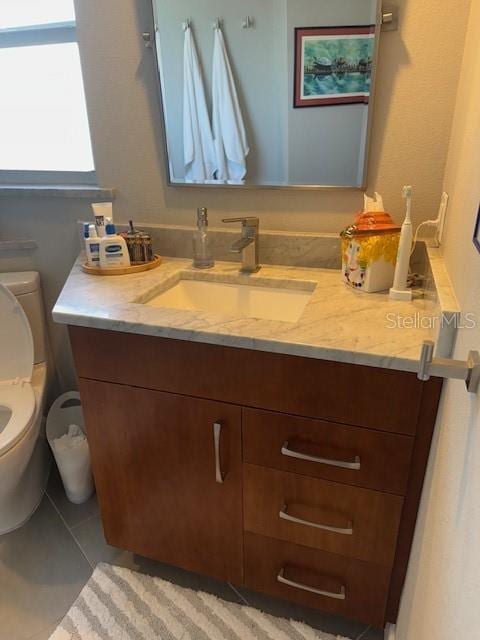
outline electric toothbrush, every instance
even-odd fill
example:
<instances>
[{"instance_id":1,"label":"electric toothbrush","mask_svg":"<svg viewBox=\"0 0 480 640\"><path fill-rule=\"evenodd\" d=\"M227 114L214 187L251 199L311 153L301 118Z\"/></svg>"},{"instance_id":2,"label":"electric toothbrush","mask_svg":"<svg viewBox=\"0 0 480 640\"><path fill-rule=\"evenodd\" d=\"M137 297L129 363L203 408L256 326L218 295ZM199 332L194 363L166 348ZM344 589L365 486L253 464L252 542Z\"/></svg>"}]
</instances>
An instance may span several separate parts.
<instances>
[{"instance_id":1,"label":"electric toothbrush","mask_svg":"<svg viewBox=\"0 0 480 640\"><path fill-rule=\"evenodd\" d=\"M404 186L402 193L403 198L406 199L406 216L402 226L393 286L390 290L390 298L395 300L412 301L412 290L408 288L408 278L413 236L413 231L411 217L411 212L413 189L411 186Z\"/></svg>"}]
</instances>

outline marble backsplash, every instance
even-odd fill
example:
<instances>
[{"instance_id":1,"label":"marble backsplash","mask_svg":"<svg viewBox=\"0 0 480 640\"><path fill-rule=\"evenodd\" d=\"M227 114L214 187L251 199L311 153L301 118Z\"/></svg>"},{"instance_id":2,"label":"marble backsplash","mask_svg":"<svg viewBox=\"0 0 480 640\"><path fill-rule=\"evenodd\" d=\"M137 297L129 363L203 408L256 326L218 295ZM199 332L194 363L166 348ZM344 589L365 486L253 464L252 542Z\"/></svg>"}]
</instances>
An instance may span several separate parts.
<instances>
[{"instance_id":1,"label":"marble backsplash","mask_svg":"<svg viewBox=\"0 0 480 640\"><path fill-rule=\"evenodd\" d=\"M336 234L306 232L270 231L260 229L260 264L292 266L306 268L318 268L341 269L341 249L340 236ZM192 258L192 239L194 228L174 225L155 225L138 223L135 227L151 234L155 253L167 257ZM233 241L240 236L240 229L236 230L228 228L209 228L215 259L219 261L241 262L240 254L230 253L229 248ZM422 275L425 289L430 290L435 288L425 242L420 239L415 248L411 262L411 269L413 273ZM83 238L83 221L78 221L78 238ZM117 223L117 231L127 231L129 226Z\"/></svg>"},{"instance_id":2,"label":"marble backsplash","mask_svg":"<svg viewBox=\"0 0 480 640\"><path fill-rule=\"evenodd\" d=\"M292 266L307 268L320 268L341 269L340 237L334 234L297 233L264 231L260 230L260 264L266 264ZM157 226L138 224L137 227L145 231L151 235L155 252L167 257L192 258L192 240L193 228L174 226ZM212 228L209 230L215 259L219 261L240 262L239 254L230 253L229 248L233 241L240 236L240 225L238 230ZM126 226L116 225L119 230L126 230Z\"/></svg>"}]
</instances>

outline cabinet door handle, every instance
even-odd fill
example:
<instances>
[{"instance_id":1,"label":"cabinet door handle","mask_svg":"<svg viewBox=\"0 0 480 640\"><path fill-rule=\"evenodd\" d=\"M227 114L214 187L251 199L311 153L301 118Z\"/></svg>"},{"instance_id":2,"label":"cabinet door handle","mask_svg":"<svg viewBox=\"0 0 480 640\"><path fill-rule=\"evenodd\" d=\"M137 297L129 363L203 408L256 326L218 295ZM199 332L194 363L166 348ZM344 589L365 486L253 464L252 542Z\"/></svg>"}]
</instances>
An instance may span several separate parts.
<instances>
[{"instance_id":1,"label":"cabinet door handle","mask_svg":"<svg viewBox=\"0 0 480 640\"><path fill-rule=\"evenodd\" d=\"M335 527L305 520L295 517L289 514L287 510L288 508L286 504L279 513L280 519L285 520L290 522L307 526L343 535L353 535L353 523L349 522L346 527Z\"/></svg>"},{"instance_id":2,"label":"cabinet door handle","mask_svg":"<svg viewBox=\"0 0 480 640\"><path fill-rule=\"evenodd\" d=\"M215 478L217 483L222 484L224 483L224 477L221 470L220 449L220 442L221 438L222 424L218 422L213 424L214 442L215 464Z\"/></svg>"},{"instance_id":3,"label":"cabinet door handle","mask_svg":"<svg viewBox=\"0 0 480 640\"><path fill-rule=\"evenodd\" d=\"M345 585L341 587L339 592L331 592L318 589L287 579L284 575L285 570L286 569L282 568L277 576L277 582L290 586L294 588L312 593L332 599L341 600L346 600L346 590Z\"/></svg>"},{"instance_id":4,"label":"cabinet door handle","mask_svg":"<svg viewBox=\"0 0 480 640\"><path fill-rule=\"evenodd\" d=\"M287 441L282 445L281 454L285 456L301 460L309 461L330 466L353 470L361 470L360 456L356 456L354 462L350 462L312 456L292 450L289 446L289 442Z\"/></svg>"}]
</instances>

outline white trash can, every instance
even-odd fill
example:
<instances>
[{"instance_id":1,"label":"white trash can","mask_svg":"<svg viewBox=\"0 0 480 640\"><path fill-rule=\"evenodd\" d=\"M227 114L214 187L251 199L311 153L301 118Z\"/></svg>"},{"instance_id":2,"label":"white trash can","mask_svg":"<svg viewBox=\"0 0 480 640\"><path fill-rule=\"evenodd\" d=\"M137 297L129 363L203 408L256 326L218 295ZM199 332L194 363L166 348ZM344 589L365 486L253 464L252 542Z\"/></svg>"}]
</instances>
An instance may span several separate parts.
<instances>
[{"instance_id":1,"label":"white trash can","mask_svg":"<svg viewBox=\"0 0 480 640\"><path fill-rule=\"evenodd\" d=\"M68 499L75 504L81 504L85 502L91 497L95 490L91 468L90 456L88 444L85 434L84 421L79 392L71 391L62 395L53 403L48 414L46 428L47 438L55 459Z\"/></svg>"}]
</instances>

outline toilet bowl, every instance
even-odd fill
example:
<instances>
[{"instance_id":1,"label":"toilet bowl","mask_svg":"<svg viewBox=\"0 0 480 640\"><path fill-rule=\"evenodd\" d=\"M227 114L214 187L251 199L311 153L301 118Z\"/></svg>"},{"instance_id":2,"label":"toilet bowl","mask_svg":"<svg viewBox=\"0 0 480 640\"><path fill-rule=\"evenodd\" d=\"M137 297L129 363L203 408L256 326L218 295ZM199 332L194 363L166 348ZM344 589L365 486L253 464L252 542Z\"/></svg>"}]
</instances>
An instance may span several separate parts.
<instances>
[{"instance_id":1,"label":"toilet bowl","mask_svg":"<svg viewBox=\"0 0 480 640\"><path fill-rule=\"evenodd\" d=\"M42 499L48 477L50 459L42 427L47 381L47 362L36 362L36 355L40 358L45 351L45 345L36 345L29 320L20 301L25 296L24 304L27 310L31 308L37 312L33 317L41 318L39 303L40 298L38 274L21 274L0 274L0 535L16 529L29 519ZM11 289L16 290L17 297L2 282L11 283L16 275L23 275ZM43 322L40 322L39 340L44 340Z\"/></svg>"}]
</instances>

